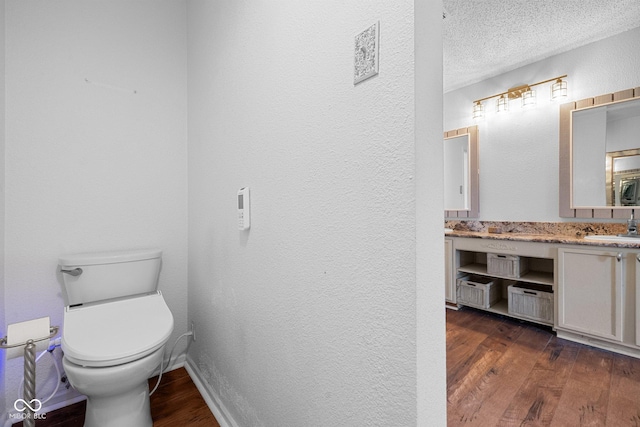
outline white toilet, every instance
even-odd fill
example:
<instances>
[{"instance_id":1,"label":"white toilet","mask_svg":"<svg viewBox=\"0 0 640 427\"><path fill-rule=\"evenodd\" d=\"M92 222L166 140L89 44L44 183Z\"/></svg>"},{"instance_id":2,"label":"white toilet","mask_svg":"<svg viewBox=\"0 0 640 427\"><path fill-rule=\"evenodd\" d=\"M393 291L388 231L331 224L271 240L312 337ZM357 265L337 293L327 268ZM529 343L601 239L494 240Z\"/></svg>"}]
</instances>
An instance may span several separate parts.
<instances>
[{"instance_id":1,"label":"white toilet","mask_svg":"<svg viewBox=\"0 0 640 427\"><path fill-rule=\"evenodd\" d=\"M148 379L159 366L163 357L165 345L173 330L173 316L157 288L162 252L158 248L117 252L93 253L63 256L59 260L68 304L65 308L62 339L63 367L72 386L87 397L85 427L138 426L153 426L150 412Z\"/></svg>"}]
</instances>

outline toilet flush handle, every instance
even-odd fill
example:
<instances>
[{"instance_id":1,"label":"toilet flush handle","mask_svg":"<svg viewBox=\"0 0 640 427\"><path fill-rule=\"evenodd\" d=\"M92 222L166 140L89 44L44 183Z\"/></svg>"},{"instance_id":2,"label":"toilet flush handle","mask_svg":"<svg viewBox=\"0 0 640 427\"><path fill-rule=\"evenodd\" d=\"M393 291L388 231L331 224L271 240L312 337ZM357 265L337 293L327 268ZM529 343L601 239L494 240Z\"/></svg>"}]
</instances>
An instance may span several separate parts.
<instances>
[{"instance_id":1,"label":"toilet flush handle","mask_svg":"<svg viewBox=\"0 0 640 427\"><path fill-rule=\"evenodd\" d=\"M62 274L63 273L68 274L72 276L78 276L82 274L83 272L84 271L80 268L76 268L71 270L67 270L61 269Z\"/></svg>"}]
</instances>

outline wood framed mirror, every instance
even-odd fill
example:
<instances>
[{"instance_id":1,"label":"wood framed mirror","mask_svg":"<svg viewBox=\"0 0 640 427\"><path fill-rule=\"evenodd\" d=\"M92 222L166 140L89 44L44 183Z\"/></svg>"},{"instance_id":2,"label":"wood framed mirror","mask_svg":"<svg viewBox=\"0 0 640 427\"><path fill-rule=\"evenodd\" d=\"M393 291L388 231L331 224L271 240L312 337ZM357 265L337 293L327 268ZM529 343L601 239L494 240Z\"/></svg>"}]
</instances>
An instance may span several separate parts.
<instances>
[{"instance_id":1,"label":"wood framed mirror","mask_svg":"<svg viewBox=\"0 0 640 427\"><path fill-rule=\"evenodd\" d=\"M619 219L628 218L640 201L640 160L640 87L564 104L560 106L559 159L559 207L561 217L570 218L606 218Z\"/></svg>"},{"instance_id":2,"label":"wood framed mirror","mask_svg":"<svg viewBox=\"0 0 640 427\"><path fill-rule=\"evenodd\" d=\"M444 186L445 218L475 218L479 216L479 134L477 125L444 132Z\"/></svg>"}]
</instances>

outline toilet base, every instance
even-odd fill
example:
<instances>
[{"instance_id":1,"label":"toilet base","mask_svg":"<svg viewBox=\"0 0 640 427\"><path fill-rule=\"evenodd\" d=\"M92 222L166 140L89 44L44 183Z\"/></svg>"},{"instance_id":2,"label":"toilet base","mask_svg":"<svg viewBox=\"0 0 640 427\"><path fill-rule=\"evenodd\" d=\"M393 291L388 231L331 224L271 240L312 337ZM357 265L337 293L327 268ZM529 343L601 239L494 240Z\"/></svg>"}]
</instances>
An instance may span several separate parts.
<instances>
[{"instance_id":1,"label":"toilet base","mask_svg":"<svg viewBox=\"0 0 640 427\"><path fill-rule=\"evenodd\" d=\"M150 411L149 391L148 384L145 382L138 387L125 393L116 396L98 397L93 397L87 396L87 402L84 427L120 427L124 426L135 427L152 427L153 423Z\"/></svg>"},{"instance_id":2,"label":"toilet base","mask_svg":"<svg viewBox=\"0 0 640 427\"><path fill-rule=\"evenodd\" d=\"M150 410L149 387L148 380L160 364L163 356L164 346L144 358L121 365L110 367L84 367L73 363L63 357L63 366L71 385L79 392L87 396L87 402L84 427L152 427L152 419Z\"/></svg>"}]
</instances>

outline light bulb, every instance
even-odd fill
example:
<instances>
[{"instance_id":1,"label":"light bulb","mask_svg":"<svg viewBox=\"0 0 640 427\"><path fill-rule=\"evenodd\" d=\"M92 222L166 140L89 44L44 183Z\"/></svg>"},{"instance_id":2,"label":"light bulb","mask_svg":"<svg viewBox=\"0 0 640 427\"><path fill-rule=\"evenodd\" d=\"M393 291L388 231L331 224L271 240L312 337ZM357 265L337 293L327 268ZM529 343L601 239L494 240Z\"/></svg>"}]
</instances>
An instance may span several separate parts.
<instances>
[{"instance_id":1,"label":"light bulb","mask_svg":"<svg viewBox=\"0 0 640 427\"><path fill-rule=\"evenodd\" d=\"M479 101L478 101L474 103L473 110L473 119L482 119L484 116L484 108L483 104Z\"/></svg>"},{"instance_id":2,"label":"light bulb","mask_svg":"<svg viewBox=\"0 0 640 427\"><path fill-rule=\"evenodd\" d=\"M531 89L529 89L522 93L522 107L528 107L536 105L537 101L536 96L536 91Z\"/></svg>"},{"instance_id":3,"label":"light bulb","mask_svg":"<svg viewBox=\"0 0 640 427\"><path fill-rule=\"evenodd\" d=\"M563 80L560 77L551 87L551 99L554 100L562 99L567 97L567 82Z\"/></svg>"},{"instance_id":4,"label":"light bulb","mask_svg":"<svg viewBox=\"0 0 640 427\"><path fill-rule=\"evenodd\" d=\"M496 104L496 111L499 113L504 112L508 112L509 106L509 102L508 98L501 94L500 98L497 99Z\"/></svg>"}]
</instances>

